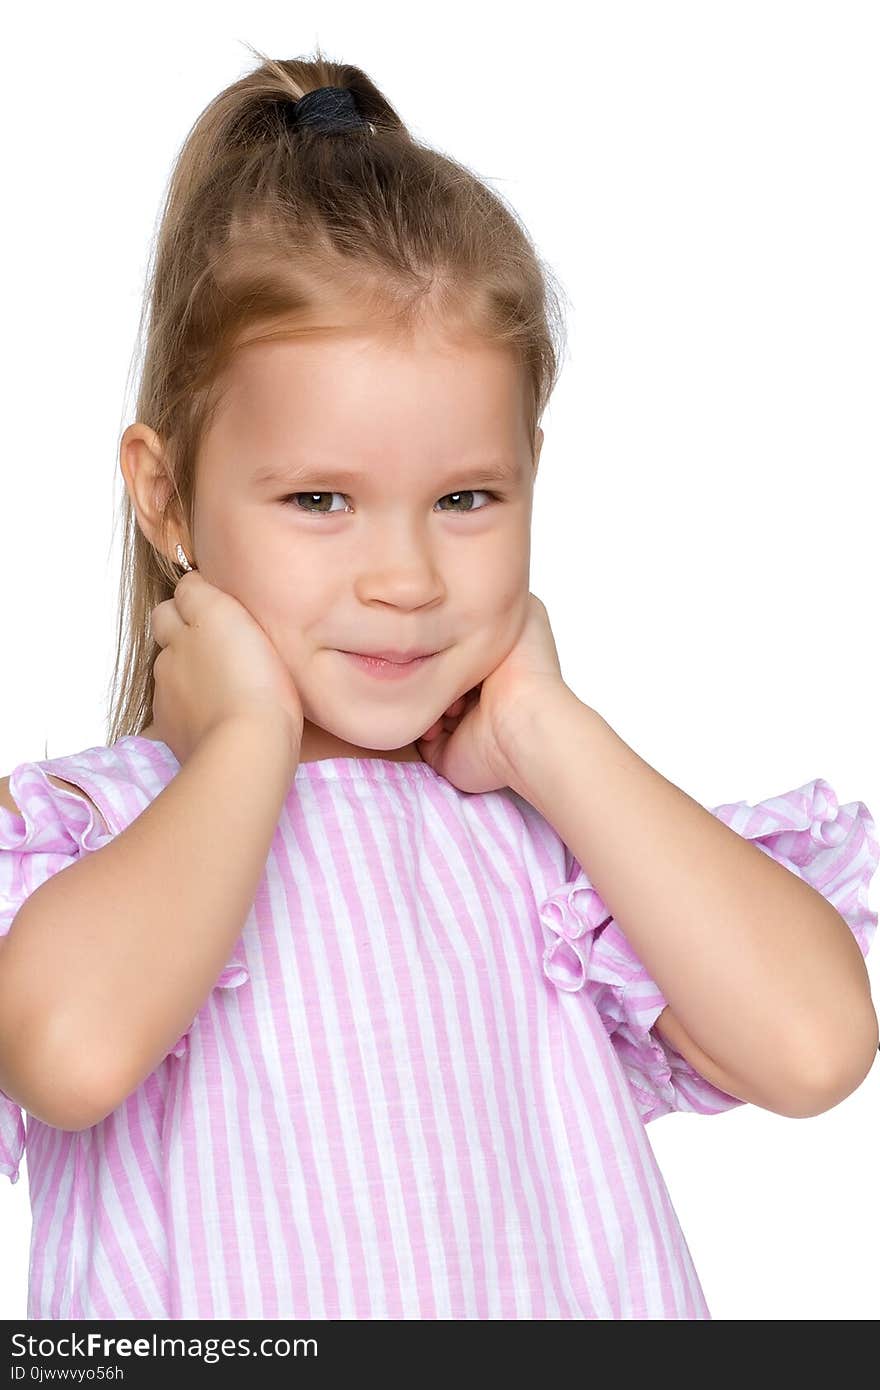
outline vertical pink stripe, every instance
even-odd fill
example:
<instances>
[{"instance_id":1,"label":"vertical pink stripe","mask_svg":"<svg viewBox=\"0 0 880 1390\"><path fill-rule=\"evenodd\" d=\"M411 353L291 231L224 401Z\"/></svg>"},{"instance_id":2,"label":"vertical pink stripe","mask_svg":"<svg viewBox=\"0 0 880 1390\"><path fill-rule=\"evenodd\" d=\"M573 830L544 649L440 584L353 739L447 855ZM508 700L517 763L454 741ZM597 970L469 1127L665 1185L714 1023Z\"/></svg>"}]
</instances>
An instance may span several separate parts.
<instances>
[{"instance_id":1,"label":"vertical pink stripe","mask_svg":"<svg viewBox=\"0 0 880 1390\"><path fill-rule=\"evenodd\" d=\"M309 1035L313 1040L313 1053L318 1058L328 1053L327 1025L323 1015L316 966L305 929L306 907L296 883L296 875L306 873L317 884L320 902L326 900L326 881L319 882L319 861L309 830L288 819L289 803L283 814L284 835L277 846L277 861L288 906L288 929L293 935L297 963L305 1004ZM339 1097L329 1076L326 1091L322 1091L320 1113L311 1119L323 1126L327 1145L334 1156L334 1177L341 1209L345 1211L347 1194L353 1190L354 1178L347 1157ZM344 1223L346 1250L357 1320L369 1319L372 1315L372 1303L368 1283L363 1231L352 1210L350 1220ZM312 1216L323 1277L322 1283L327 1318L337 1318L341 1315L338 1277L333 1262L333 1248L326 1215L320 1202L316 1200ZM319 1193L318 1162L307 1126L302 1126L301 1157L310 1181L315 1180L314 1192ZM321 825L315 825L316 834L321 834Z\"/></svg>"},{"instance_id":2,"label":"vertical pink stripe","mask_svg":"<svg viewBox=\"0 0 880 1390\"><path fill-rule=\"evenodd\" d=\"M266 1127L268 1162L273 1171L277 1198L293 1265L298 1265L301 1251L283 1160L283 1150L278 1139L279 1120L273 1107L269 1085L261 1081L258 1062L259 1042L255 1020L238 1014L238 990L218 1012L218 1028L232 1072L237 1109L239 1139L245 1171L236 1175L229 1157L228 1200L239 1202L238 1194L243 1186L256 1194L260 1192L259 1161L254 1140L251 1112L255 1087L259 1091L260 1111ZM259 1318L276 1319L288 1315L279 1305L274 1273L265 1205L259 1199L252 1204L239 1203L242 1221L251 1225L260 1291ZM262 915L258 907L256 920L260 932L261 946L270 962L273 944L270 924L261 922ZM295 1270L291 1269L291 1282L296 1288ZM225 1135L222 1143L229 1145ZM278 1029L273 1017L272 1026Z\"/></svg>"},{"instance_id":3,"label":"vertical pink stripe","mask_svg":"<svg viewBox=\"0 0 880 1390\"><path fill-rule=\"evenodd\" d=\"M188 1248L177 1249L178 1260L188 1260L191 1264L193 1281L196 1287L196 1318L214 1320L221 1316L214 1303L209 1266L210 1257L204 1231L214 1209L214 1184L210 1176L203 1172L203 1165L193 1140L180 1142L177 1162L183 1171L183 1192L178 1194L177 1201L185 1203L187 1210L187 1225L176 1240L175 1245L185 1240ZM194 1103L181 1084L176 1100L175 1108L178 1125L184 1116L191 1134L197 1132L198 1123L193 1112ZM183 1084L191 1062L189 1055L185 1054L186 1063L181 1080Z\"/></svg>"},{"instance_id":4,"label":"vertical pink stripe","mask_svg":"<svg viewBox=\"0 0 880 1390\"><path fill-rule=\"evenodd\" d=\"M219 1279L215 1253L210 1280L207 1274L207 1262L212 1256L205 1245L205 1286L215 1281L225 1287L230 1307L243 1309L247 1306L244 1278L244 1255L238 1244L238 1233L233 1211L240 1185L233 1164L228 1135L225 1108L218 1098L217 1103L208 1107L208 1131L201 1135L201 1142L193 1147L193 1158L199 1165L201 1196L215 1232L215 1246L219 1243L223 1277ZM193 1049L197 1048L201 1056L201 1065L208 1077L222 1075L219 1037L223 1029L221 1020L226 1004L225 998L218 1001L215 995L210 998L212 1027L200 1020L197 1037L189 1039L189 1050L180 1061L187 1067L194 1066ZM243 1079L239 1074L239 1134L246 1158L253 1157L250 1139L251 1131L243 1098L248 1092L240 1087ZM265 1213L260 1203L255 1203L250 1214L259 1246L265 1243ZM225 1309L212 1301L216 1316L226 1316ZM264 1269L255 1271L261 1288Z\"/></svg>"}]
</instances>

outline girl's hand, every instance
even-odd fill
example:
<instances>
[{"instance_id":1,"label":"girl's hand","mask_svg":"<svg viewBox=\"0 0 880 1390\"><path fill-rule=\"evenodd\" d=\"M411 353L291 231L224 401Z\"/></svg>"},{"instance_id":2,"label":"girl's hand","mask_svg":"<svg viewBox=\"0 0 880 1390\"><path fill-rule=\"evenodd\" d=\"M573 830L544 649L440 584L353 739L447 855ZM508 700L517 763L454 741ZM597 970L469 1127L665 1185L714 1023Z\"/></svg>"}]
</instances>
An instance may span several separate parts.
<instances>
[{"instance_id":1,"label":"girl's hand","mask_svg":"<svg viewBox=\"0 0 880 1390\"><path fill-rule=\"evenodd\" d=\"M508 753L517 715L527 699L547 694L564 685L555 642L544 603L530 593L526 616L519 638L504 660L479 685L454 702L415 743L422 759L461 791L484 792L509 786L512 773Z\"/></svg>"},{"instance_id":2,"label":"girl's hand","mask_svg":"<svg viewBox=\"0 0 880 1390\"><path fill-rule=\"evenodd\" d=\"M303 710L294 682L271 640L250 612L232 595L208 582L197 569L180 577L173 596L151 610L151 634L162 649L155 658L153 721L160 735L182 765L211 730L230 716L255 713L264 719L279 719L289 733L292 770L298 761L303 729Z\"/></svg>"}]
</instances>

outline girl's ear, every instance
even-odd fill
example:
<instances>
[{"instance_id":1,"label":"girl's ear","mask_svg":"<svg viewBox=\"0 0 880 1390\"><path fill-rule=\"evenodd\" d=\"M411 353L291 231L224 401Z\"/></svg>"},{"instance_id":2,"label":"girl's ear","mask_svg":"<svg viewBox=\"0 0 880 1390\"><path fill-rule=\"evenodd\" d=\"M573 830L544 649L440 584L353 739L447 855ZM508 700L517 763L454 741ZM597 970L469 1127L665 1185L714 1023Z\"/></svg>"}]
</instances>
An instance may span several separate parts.
<instances>
[{"instance_id":1,"label":"girl's ear","mask_svg":"<svg viewBox=\"0 0 880 1390\"><path fill-rule=\"evenodd\" d=\"M172 482L164 466L161 440L155 431L137 421L124 431L120 445L120 468L138 524L145 537L155 549L164 551L166 543L161 524L167 505L173 490Z\"/></svg>"}]
</instances>

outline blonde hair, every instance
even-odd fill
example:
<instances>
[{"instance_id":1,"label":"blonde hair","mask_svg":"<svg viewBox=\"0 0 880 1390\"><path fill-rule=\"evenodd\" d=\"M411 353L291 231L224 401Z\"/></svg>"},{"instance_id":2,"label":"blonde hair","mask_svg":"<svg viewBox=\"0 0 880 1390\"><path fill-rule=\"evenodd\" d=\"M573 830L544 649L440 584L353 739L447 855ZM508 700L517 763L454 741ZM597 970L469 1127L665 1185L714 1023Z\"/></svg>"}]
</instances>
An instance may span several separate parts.
<instances>
[{"instance_id":1,"label":"blonde hair","mask_svg":"<svg viewBox=\"0 0 880 1390\"><path fill-rule=\"evenodd\" d=\"M261 65L220 92L194 122L172 170L147 281L138 337L147 329L136 406L137 417L161 438L169 490L159 529L164 539L173 524L192 527L198 450L221 399L224 373L237 349L246 343L323 330L331 317L356 305L376 331L408 334L430 318L447 328L512 348L523 368L528 437L532 440L558 377L565 340L562 291L512 208L465 166L413 139L391 104L359 67L327 60L317 47L315 61L272 59L248 46ZM149 631L152 608L172 596L180 571L143 534L125 489L117 640L107 742L142 731L152 720L154 661L160 650ZM292 103L324 85L347 88L368 126L338 134L290 124Z\"/></svg>"}]
</instances>

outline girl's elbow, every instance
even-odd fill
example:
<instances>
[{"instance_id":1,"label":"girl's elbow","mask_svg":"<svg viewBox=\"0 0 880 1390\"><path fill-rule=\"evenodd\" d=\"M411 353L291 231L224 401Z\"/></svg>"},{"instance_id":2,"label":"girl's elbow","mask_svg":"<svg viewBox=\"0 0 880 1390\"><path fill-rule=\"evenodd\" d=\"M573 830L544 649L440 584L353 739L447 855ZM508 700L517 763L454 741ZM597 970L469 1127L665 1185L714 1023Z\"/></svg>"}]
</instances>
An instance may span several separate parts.
<instances>
[{"instance_id":1,"label":"girl's elbow","mask_svg":"<svg viewBox=\"0 0 880 1390\"><path fill-rule=\"evenodd\" d=\"M877 1018L872 1009L867 1029L867 1041L857 1044L853 1042L844 1056L837 1056L832 1048L827 1049L820 1063L813 1065L792 1113L796 1117L808 1117L821 1114L834 1108L857 1090L867 1078L876 1059L878 1050Z\"/></svg>"}]
</instances>

